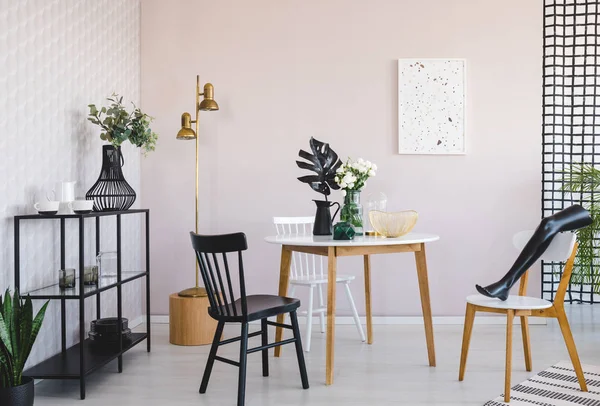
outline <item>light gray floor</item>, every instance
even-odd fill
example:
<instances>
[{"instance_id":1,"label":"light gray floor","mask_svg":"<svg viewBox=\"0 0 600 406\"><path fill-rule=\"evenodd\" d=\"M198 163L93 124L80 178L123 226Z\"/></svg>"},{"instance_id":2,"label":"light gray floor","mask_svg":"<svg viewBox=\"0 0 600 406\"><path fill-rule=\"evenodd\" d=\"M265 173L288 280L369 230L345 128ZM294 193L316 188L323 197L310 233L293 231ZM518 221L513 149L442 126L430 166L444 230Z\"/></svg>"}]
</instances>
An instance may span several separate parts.
<instances>
[{"instance_id":1,"label":"light gray floor","mask_svg":"<svg viewBox=\"0 0 600 406\"><path fill-rule=\"evenodd\" d=\"M305 354L311 387L302 391L293 345L285 345L281 359L270 358L270 377L262 378L260 353L250 354L249 359L246 400L247 406L314 405L480 405L502 393L504 376L505 330L503 325L475 325L465 382L457 382L462 330L460 325L434 325L437 361L438 367L428 368L423 328L419 326L395 326L375 325L374 344L370 346L358 340L354 325L344 325L336 328L335 384L329 387L324 385L325 336L314 329L311 353ZM116 373L116 361L88 377L87 400L80 402L78 381L44 381L36 386L36 406L83 405L91 406L144 405L236 405L237 367L216 362L207 393L200 396L198 390L209 347L179 347L168 344L168 325L153 325L153 353L147 354L142 344L125 354L123 374ZM548 325L531 325L534 372L525 372L520 332L520 328L514 328L513 385L568 357L558 325L552 320ZM574 305L569 311L572 328L581 359L583 364L600 365L600 328L593 320L600 321L600 309L589 305ZM219 354L235 359L238 355L238 344L223 346ZM226 329L226 338L240 333L232 327ZM260 336L252 339L259 346Z\"/></svg>"}]
</instances>

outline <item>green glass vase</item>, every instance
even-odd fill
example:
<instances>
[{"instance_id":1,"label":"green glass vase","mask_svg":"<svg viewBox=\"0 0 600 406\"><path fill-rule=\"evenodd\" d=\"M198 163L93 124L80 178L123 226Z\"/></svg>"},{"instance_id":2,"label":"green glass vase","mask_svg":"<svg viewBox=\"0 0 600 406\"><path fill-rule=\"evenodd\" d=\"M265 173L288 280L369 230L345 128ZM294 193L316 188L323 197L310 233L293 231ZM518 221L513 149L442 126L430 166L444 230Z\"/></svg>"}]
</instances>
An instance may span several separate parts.
<instances>
[{"instance_id":1,"label":"green glass vase","mask_svg":"<svg viewBox=\"0 0 600 406\"><path fill-rule=\"evenodd\" d=\"M333 240L352 240L355 235L355 230L353 225L347 222L339 222L334 225Z\"/></svg>"},{"instance_id":2,"label":"green glass vase","mask_svg":"<svg viewBox=\"0 0 600 406\"><path fill-rule=\"evenodd\" d=\"M360 202L360 191L356 190L348 190L344 198L344 205L341 210L340 219L342 222L346 222L352 224L354 228L355 232L357 236L363 236L363 210L362 206Z\"/></svg>"}]
</instances>

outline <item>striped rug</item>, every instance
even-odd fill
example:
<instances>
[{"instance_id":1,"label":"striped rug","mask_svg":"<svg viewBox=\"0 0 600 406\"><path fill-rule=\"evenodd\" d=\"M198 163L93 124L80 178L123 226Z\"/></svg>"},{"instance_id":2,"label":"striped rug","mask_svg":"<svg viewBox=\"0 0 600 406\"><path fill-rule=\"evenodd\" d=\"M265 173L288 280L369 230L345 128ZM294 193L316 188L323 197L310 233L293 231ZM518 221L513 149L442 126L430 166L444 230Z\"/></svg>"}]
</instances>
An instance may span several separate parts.
<instances>
[{"instance_id":1,"label":"striped rug","mask_svg":"<svg viewBox=\"0 0 600 406\"><path fill-rule=\"evenodd\" d=\"M581 392L575 373L570 362L562 361L557 364L541 372L524 382L512 387L510 406L573 406L577 405L594 406L600 406L600 367L588 365L583 365L584 373L589 392ZM484 406L505 406L502 395L484 404Z\"/></svg>"}]
</instances>

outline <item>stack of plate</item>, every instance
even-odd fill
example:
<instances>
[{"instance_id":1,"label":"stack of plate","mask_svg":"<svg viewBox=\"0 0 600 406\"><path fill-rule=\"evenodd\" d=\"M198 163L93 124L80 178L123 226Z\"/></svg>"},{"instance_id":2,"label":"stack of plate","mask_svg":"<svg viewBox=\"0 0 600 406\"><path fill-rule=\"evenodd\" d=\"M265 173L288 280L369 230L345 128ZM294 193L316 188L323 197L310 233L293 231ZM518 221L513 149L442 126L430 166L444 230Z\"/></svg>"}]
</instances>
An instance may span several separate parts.
<instances>
[{"instance_id":1,"label":"stack of plate","mask_svg":"<svg viewBox=\"0 0 600 406\"><path fill-rule=\"evenodd\" d=\"M91 330L88 334L90 339L95 345L105 347L119 346L119 338L124 342L131 341L131 331L128 327L128 319L123 317L120 330L118 324L118 318L114 317L110 318L104 318L92 321L91 324Z\"/></svg>"}]
</instances>

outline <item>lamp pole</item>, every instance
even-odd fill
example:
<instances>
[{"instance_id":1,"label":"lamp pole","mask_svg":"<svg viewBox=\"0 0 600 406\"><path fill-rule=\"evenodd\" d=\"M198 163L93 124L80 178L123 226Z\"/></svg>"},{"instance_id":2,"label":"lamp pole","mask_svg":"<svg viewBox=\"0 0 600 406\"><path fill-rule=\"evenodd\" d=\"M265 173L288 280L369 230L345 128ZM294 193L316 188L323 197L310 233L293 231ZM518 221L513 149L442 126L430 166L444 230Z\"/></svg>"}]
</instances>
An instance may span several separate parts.
<instances>
[{"instance_id":1,"label":"lamp pole","mask_svg":"<svg viewBox=\"0 0 600 406\"><path fill-rule=\"evenodd\" d=\"M195 120L191 120L190 114L186 112L182 114L181 122L183 126L177 135L177 139L190 140L195 138L195 163L196 167L195 176L195 233L197 234L199 230L199 111L214 111L219 110L218 104L214 100L214 89L212 84L205 83L203 92L200 92L200 82L199 75L197 75L196 88L195 113ZM202 297L207 296L206 290L199 286L199 265L196 259L195 276L195 287L182 290L178 295L182 297ZM191 129L191 123L195 123L195 131ZM200 96L204 96L201 103Z\"/></svg>"}]
</instances>

